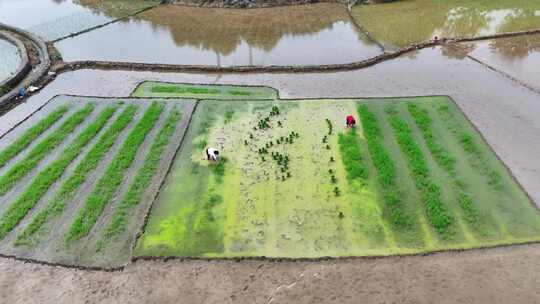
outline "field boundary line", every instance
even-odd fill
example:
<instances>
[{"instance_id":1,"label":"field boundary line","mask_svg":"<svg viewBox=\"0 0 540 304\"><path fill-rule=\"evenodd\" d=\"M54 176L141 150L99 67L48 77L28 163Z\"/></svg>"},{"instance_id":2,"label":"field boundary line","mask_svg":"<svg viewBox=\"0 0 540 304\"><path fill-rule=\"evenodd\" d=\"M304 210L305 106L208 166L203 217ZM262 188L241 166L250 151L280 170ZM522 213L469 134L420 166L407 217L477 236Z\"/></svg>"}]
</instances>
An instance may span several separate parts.
<instances>
[{"instance_id":1,"label":"field boundary line","mask_svg":"<svg viewBox=\"0 0 540 304\"><path fill-rule=\"evenodd\" d=\"M109 25L123 20L128 19L140 14L157 7L163 4L164 3L160 2L159 3L145 7L125 16L118 18L112 20L105 23L101 24L91 27L85 29L77 32L71 33L65 36L49 41L48 42L48 43L53 44L61 41L67 39L75 37L92 31Z\"/></svg>"}]
</instances>

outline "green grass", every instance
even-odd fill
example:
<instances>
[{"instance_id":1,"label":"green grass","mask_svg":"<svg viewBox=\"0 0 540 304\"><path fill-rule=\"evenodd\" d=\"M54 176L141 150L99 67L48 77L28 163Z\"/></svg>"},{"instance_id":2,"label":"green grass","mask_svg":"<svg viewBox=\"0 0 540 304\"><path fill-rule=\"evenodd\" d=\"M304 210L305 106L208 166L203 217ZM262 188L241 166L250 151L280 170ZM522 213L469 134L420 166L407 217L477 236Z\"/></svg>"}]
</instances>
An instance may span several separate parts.
<instances>
[{"instance_id":1,"label":"green grass","mask_svg":"<svg viewBox=\"0 0 540 304\"><path fill-rule=\"evenodd\" d=\"M98 219L106 205L110 201L122 182L126 172L134 161L136 155L146 136L152 129L159 118L165 106L161 103L153 103L146 111L144 115L127 137L125 141L120 149L113 159L103 175L98 181L93 191L87 199L83 207L79 211L69 229L66 239L66 244L79 239L88 234Z\"/></svg>"},{"instance_id":2,"label":"green grass","mask_svg":"<svg viewBox=\"0 0 540 304\"><path fill-rule=\"evenodd\" d=\"M132 208L140 203L143 194L149 185L159 166L163 153L168 145L173 134L174 134L177 124L181 117L181 113L177 109L173 109L168 116L164 124L157 135L145 159L143 166L139 169L135 178L124 196L118 205L100 241L98 241L98 248L102 248L107 242L125 231L128 220L129 213Z\"/></svg>"},{"instance_id":3,"label":"green grass","mask_svg":"<svg viewBox=\"0 0 540 304\"><path fill-rule=\"evenodd\" d=\"M44 132L47 130L56 122L68 111L69 107L67 106L61 106L46 117L27 130L27 131L11 144L6 148L0 151L0 169L10 160L26 148L37 138Z\"/></svg>"},{"instance_id":4,"label":"green grass","mask_svg":"<svg viewBox=\"0 0 540 304\"><path fill-rule=\"evenodd\" d=\"M111 148L120 134L129 124L133 119L138 107L135 105L128 105L114 122L103 134L98 141L79 163L72 174L64 181L60 188L44 209L35 215L28 226L18 235L15 244L18 245L32 245L36 239L36 235L44 225L54 217L60 215L63 211L66 205L73 197L78 189L86 180L90 172L96 169L100 162Z\"/></svg>"},{"instance_id":5,"label":"green grass","mask_svg":"<svg viewBox=\"0 0 540 304\"><path fill-rule=\"evenodd\" d=\"M82 150L99 132L116 111L116 107L109 107L102 111L97 118L78 135L61 154L58 158L41 171L32 181L26 189L15 202L11 204L7 210L0 219L0 239L2 239L17 225L38 202L49 189L62 175L70 163L79 155Z\"/></svg>"},{"instance_id":6,"label":"green grass","mask_svg":"<svg viewBox=\"0 0 540 304\"><path fill-rule=\"evenodd\" d=\"M359 179L364 181L368 178L369 174L368 169L362 158L362 156L356 132L356 129L353 128L347 132L338 134L338 142L342 160L344 165L347 172L347 177L350 181Z\"/></svg>"},{"instance_id":7,"label":"green grass","mask_svg":"<svg viewBox=\"0 0 540 304\"><path fill-rule=\"evenodd\" d=\"M23 177L36 167L39 162L50 152L61 144L65 138L73 132L77 126L81 124L85 119L94 109L93 105L89 104L82 109L73 114L55 131L44 139L32 149L26 157L18 162L3 175L0 179L0 195L4 195L6 193Z\"/></svg>"},{"instance_id":8,"label":"green grass","mask_svg":"<svg viewBox=\"0 0 540 304\"><path fill-rule=\"evenodd\" d=\"M377 171L377 181L380 187L383 201L384 201L384 214L397 232L403 232L415 230L414 222L410 214L406 209L405 203L397 190L396 179L396 166L389 153L384 145L381 131L377 118L369 109L367 105L359 105L358 110L371 159ZM421 242L418 238L416 242Z\"/></svg>"},{"instance_id":9,"label":"green grass","mask_svg":"<svg viewBox=\"0 0 540 304\"><path fill-rule=\"evenodd\" d=\"M421 194L421 198L425 206L426 214L429 221L438 233L444 238L451 238L454 232L452 227L455 220L442 198L441 190L440 186L435 183L430 175L430 171L423 152L417 143L408 124L399 115L395 109L390 108L388 112L390 125L393 129L396 140L405 156L407 157L412 177L418 190Z\"/></svg>"}]
</instances>

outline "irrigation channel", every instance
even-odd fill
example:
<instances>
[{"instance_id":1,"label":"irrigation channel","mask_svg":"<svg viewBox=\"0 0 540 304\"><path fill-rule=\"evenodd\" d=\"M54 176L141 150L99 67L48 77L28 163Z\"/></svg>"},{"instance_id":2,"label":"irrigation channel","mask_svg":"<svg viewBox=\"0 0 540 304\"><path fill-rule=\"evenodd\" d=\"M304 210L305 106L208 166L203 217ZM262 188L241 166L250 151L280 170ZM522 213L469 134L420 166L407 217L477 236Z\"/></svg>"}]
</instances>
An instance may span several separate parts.
<instances>
[{"instance_id":1,"label":"irrigation channel","mask_svg":"<svg viewBox=\"0 0 540 304\"><path fill-rule=\"evenodd\" d=\"M534 302L540 264L534 222L540 200L539 122L540 75L535 67L540 63L538 6L526 1L489 3L481 1L464 6L455 1L435 5L426 0L348 8L329 3L281 8L230 10L189 7L145 1L91 2L53 1L0 1L0 22L27 30L47 42L53 61L52 72L36 84L41 88L0 118L0 175L1 297L8 302L101 302L167 302L180 297L186 302L343 303L361 297L369 301L404 302ZM455 221L453 240L446 238L428 215L419 225L428 233L421 237L427 251L398 245L408 239L386 222L387 213L381 213L382 230L373 228L373 212L354 217L344 201L357 195L367 197L377 187L374 179L350 185L347 166L339 151L340 116L356 112L356 101L368 107L382 123L384 143L395 163L404 204L411 204L423 190L412 183L405 188L404 175L415 156L401 154L405 142L391 139L401 133L418 143L432 177L442 188L442 199ZM298 147L321 145L310 139L310 130L291 121L289 115L303 117L321 129L329 119L337 133L319 153L339 161L330 174L338 192L329 188L328 205L316 201L326 194L315 194L311 211L298 198L314 193L308 185L281 210L282 218L274 216L272 208L262 207L251 220L242 218L255 200L263 202L257 189L243 194L249 201L240 207L210 170L207 177L194 145L207 141L232 154L226 145L231 140L242 146L236 157L228 157L222 182L240 191L259 176L251 168L256 160L243 152L253 144L237 131L266 116L263 101L282 110L283 127L299 130ZM55 199L75 182L85 160L91 158L133 104L140 107L103 159L73 194L74 199ZM430 132L442 134L439 144L458 161L455 173L445 171L437 144L430 141L415 107L392 102L406 96L429 115L442 115ZM458 124L421 101L421 96L449 97L468 121ZM292 183L301 176L299 163L308 161L290 146L284 150L292 159L274 193L287 196L288 172ZM147 172L176 108L179 112L177 128L165 150L155 177ZM472 201L481 200L479 214L491 213L492 219L474 228L468 202L452 203L453 190L471 194ZM487 143L488 163L467 155L471 138L450 139L461 134L456 125L469 125L475 141ZM358 151L370 162L369 175L379 170L367 147L371 139L367 134ZM506 183L495 212L487 203L497 190L500 175ZM122 142L138 143L142 152L130 160L117 156L134 148ZM154 90L149 80L166 83L179 88ZM195 209L186 203L192 193L205 205ZM190 174L201 183L195 189L180 178ZM142 196L136 185L150 179L152 186ZM219 243L219 230L206 228L209 220L227 232ZM36 235L26 233L42 218L47 219ZM325 223L326 231L303 223L310 219ZM12 18L10 12L27 8L26 18ZM237 204L237 223L224 218ZM358 118L360 134L365 134L365 117ZM238 176L234 169L239 162L246 174ZM393 19L392 9L399 9L405 15ZM491 174L488 168L497 162L499 173ZM514 206L503 203L512 191ZM485 183L474 191L465 184ZM22 162L36 165L15 171ZM388 257L354 258L366 255L393 255ZM51 189L34 197L44 184ZM46 172L60 172L57 182ZM483 228L496 227L496 237ZM219 114L206 125L203 118ZM274 136L261 130L260 139ZM353 187L360 187L360 194L350 194ZM507 235L511 241L492 241ZM449 38L432 43L434 36ZM29 130L41 130L35 139ZM271 162L264 169L273 174ZM228 112L219 107L231 103ZM56 13L39 14L39 9ZM112 243L106 237L116 235Z\"/></svg>"}]
</instances>

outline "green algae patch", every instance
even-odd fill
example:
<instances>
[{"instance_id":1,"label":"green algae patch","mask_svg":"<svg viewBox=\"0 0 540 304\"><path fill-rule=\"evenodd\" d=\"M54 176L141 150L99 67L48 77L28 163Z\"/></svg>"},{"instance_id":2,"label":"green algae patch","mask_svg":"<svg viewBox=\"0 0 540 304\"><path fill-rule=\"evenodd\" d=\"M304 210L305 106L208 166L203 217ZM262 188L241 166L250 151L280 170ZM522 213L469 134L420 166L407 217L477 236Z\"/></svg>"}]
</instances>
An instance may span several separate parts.
<instances>
[{"instance_id":1,"label":"green algae patch","mask_svg":"<svg viewBox=\"0 0 540 304\"><path fill-rule=\"evenodd\" d=\"M201 101L192 118L191 124L174 166L149 216L148 222L134 252L136 256L229 257L274 257L303 258L386 255L426 252L449 249L463 249L540 240L540 215L506 169L450 99L444 97L357 100ZM451 233L442 233L434 218L433 197L444 202L444 210L453 217ZM218 163L207 162L204 150L209 147L216 147L224 158ZM346 115L354 115L359 123L354 131L345 127ZM443 152L452 156L451 171L440 163ZM417 110L430 117L428 127L419 123ZM407 156L409 141L414 141L413 153L423 158ZM491 171L498 176L498 187L490 186ZM477 215L473 218L465 211L473 205ZM489 217L489 225L484 225L481 216ZM473 144L480 156L470 153ZM462 134L469 134L470 138L464 143ZM436 135L437 143L430 142Z\"/></svg>"},{"instance_id":2,"label":"green algae patch","mask_svg":"<svg viewBox=\"0 0 540 304\"><path fill-rule=\"evenodd\" d=\"M404 47L414 43L420 43L430 40L435 36L448 38L469 37L536 29L540 27L540 19L537 14L540 9L540 2L525 0L500 0L496 1L488 0L469 1L449 0L445 1L429 0L408 0L389 3L370 5L358 5L351 10L354 18L371 36L384 45L399 47Z\"/></svg>"},{"instance_id":3,"label":"green algae patch","mask_svg":"<svg viewBox=\"0 0 540 304\"><path fill-rule=\"evenodd\" d=\"M278 99L278 91L270 87L246 86L219 85L180 84L157 82L142 82L131 95L135 97L165 97L186 98L209 99L242 100L269 99Z\"/></svg>"}]
</instances>

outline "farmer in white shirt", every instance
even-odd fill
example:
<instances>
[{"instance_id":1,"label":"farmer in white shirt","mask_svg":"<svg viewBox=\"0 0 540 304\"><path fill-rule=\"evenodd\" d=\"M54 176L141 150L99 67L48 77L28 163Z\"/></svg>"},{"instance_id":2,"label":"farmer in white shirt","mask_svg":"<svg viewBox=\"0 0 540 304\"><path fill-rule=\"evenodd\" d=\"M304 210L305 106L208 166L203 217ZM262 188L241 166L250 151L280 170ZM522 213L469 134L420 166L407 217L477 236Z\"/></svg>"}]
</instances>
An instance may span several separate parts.
<instances>
[{"instance_id":1,"label":"farmer in white shirt","mask_svg":"<svg viewBox=\"0 0 540 304\"><path fill-rule=\"evenodd\" d=\"M207 148L206 151L207 160L211 161L218 162L220 157L219 152L217 149L213 148Z\"/></svg>"}]
</instances>

